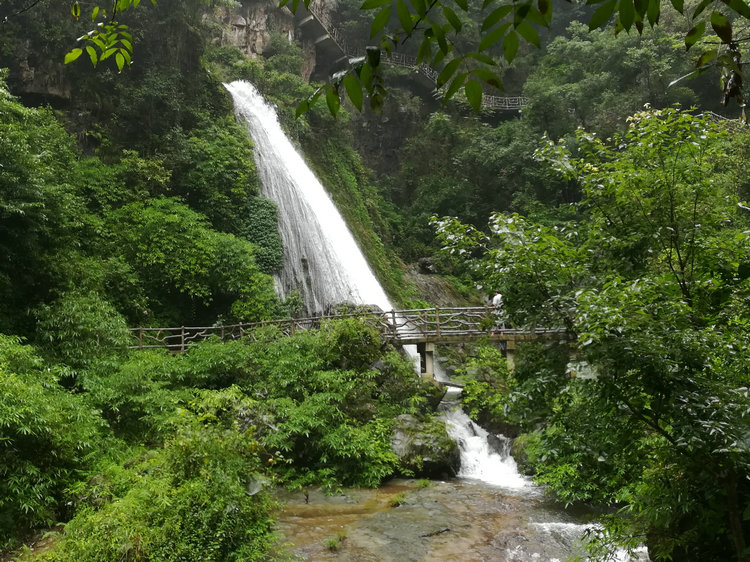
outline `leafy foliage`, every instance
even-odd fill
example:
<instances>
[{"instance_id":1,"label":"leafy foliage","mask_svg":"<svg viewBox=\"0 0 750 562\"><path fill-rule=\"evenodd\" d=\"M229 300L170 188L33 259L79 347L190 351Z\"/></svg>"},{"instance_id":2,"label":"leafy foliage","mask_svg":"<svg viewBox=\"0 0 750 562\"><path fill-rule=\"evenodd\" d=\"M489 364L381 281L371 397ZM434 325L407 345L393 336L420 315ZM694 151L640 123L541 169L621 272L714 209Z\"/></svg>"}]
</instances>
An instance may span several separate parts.
<instances>
[{"instance_id":1,"label":"leafy foliage","mask_svg":"<svg viewBox=\"0 0 750 562\"><path fill-rule=\"evenodd\" d=\"M346 96L361 111L364 94L368 96L372 109L380 109L387 92L383 84L382 60L401 48L413 37L418 43L416 50L417 63L437 68L436 87L443 90L443 99L445 103L461 90L476 112L480 108L485 87L501 89L502 83L498 67L498 52L509 64L516 58L521 40L538 48L541 44L539 30L550 26L553 15L553 2L546 0L536 3L530 0L508 4L493 0L487 0L479 7L463 0L445 2L438 0L431 2L419 1L408 3L404 0L365 0L360 9L375 12L370 24L370 37L377 45L366 46L365 55L351 60L349 68L334 75L331 81L320 88L298 106L298 114L307 111L318 99L325 98L330 112L335 115L340 107L340 97ZM741 55L730 18L750 18L750 8L743 2L727 2L713 11L710 17L711 27L720 40L720 49L707 49L701 53L690 76L701 74L714 65L722 69L725 103L734 97L742 107ZM612 25L616 34L634 28L640 36L647 26L654 27L660 22L661 0L651 0L635 3L629 0L596 0L590 4L601 4L587 17L590 30ZM690 14L686 14L684 4L680 1L671 3L671 8L691 21L693 26L684 36L685 47L689 50L704 37L708 25L699 17L711 2L700 2ZM474 23L480 30L474 42L467 46L461 42L465 24ZM292 10L296 11L299 1L292 1ZM282 0L281 5L289 4L288 0Z\"/></svg>"},{"instance_id":2,"label":"leafy foliage","mask_svg":"<svg viewBox=\"0 0 750 562\"><path fill-rule=\"evenodd\" d=\"M91 465L100 440L103 424L98 412L89 406L81 396L73 395L59 387L54 376L29 347L21 344L18 338L0 335L0 346L0 462L0 544L7 548L20 534L32 529L49 525L63 518L67 512L66 502L68 498L66 491Z\"/></svg>"},{"instance_id":3,"label":"leafy foliage","mask_svg":"<svg viewBox=\"0 0 750 562\"><path fill-rule=\"evenodd\" d=\"M111 305L95 293L83 294L76 292L70 292L63 295L52 306L42 305L37 312L38 323L37 330L37 337L41 344L56 360L74 368L84 367L97 357L108 356L121 352L131 343L130 333L123 319Z\"/></svg>"},{"instance_id":4,"label":"leafy foliage","mask_svg":"<svg viewBox=\"0 0 750 562\"><path fill-rule=\"evenodd\" d=\"M608 518L598 544L634 546L645 538L652 559L743 559L746 531L741 515L750 501L750 490L736 475L746 473L749 460L744 436L748 428L747 373L743 350L749 343L737 302L747 294L747 281L742 264L747 261L747 217L738 201L731 169L722 165L728 144L722 133L705 119L674 109L640 112L630 120L628 132L607 142L580 131L574 153L563 144L546 141L537 157L581 185L584 196L580 209L587 222L549 229L516 217L494 216L491 239L451 219L438 222L446 251L472 257L477 278L500 287L508 310L517 322L564 323L578 338L579 359L588 362L588 376L570 379L561 361L519 367L517 392L511 396L511 409L528 429L540 430L535 469L539 480L549 485L564 501L591 501L624 506L619 515Z\"/></svg>"},{"instance_id":5,"label":"leafy foliage","mask_svg":"<svg viewBox=\"0 0 750 562\"><path fill-rule=\"evenodd\" d=\"M237 413L249 403L235 388L218 393L206 393L182 411L175 431L160 452L135 459L132 469L137 478L128 491L97 510L93 506L83 509L66 527L65 535L56 548L43 556L42 560L110 560L124 555L131 560L174 559L197 560L263 560L270 544L271 502L263 488L265 480L261 472L261 463L251 429L238 427Z\"/></svg>"}]
</instances>

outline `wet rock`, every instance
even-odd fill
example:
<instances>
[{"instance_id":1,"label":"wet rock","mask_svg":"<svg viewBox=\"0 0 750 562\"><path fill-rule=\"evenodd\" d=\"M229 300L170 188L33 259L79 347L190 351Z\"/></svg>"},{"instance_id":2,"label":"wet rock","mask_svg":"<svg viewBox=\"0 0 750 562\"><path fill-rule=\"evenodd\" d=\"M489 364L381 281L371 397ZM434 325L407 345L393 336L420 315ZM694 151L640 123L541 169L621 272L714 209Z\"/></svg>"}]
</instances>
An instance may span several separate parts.
<instances>
[{"instance_id":1,"label":"wet rock","mask_svg":"<svg viewBox=\"0 0 750 562\"><path fill-rule=\"evenodd\" d=\"M419 421L413 416L406 413L397 418L391 441L391 447L401 461L403 467L413 471L416 477L427 477L438 478L456 475L460 467L460 452L457 444L449 436L442 421L435 420L428 422Z\"/></svg>"},{"instance_id":2,"label":"wet rock","mask_svg":"<svg viewBox=\"0 0 750 562\"><path fill-rule=\"evenodd\" d=\"M507 438L503 436L499 436L492 433L487 434L487 441L490 448L503 458L508 456L510 452L511 441Z\"/></svg>"},{"instance_id":3,"label":"wet rock","mask_svg":"<svg viewBox=\"0 0 750 562\"><path fill-rule=\"evenodd\" d=\"M437 273L437 269L433 258L429 257L424 257L417 260L418 270L420 274L433 274Z\"/></svg>"}]
</instances>

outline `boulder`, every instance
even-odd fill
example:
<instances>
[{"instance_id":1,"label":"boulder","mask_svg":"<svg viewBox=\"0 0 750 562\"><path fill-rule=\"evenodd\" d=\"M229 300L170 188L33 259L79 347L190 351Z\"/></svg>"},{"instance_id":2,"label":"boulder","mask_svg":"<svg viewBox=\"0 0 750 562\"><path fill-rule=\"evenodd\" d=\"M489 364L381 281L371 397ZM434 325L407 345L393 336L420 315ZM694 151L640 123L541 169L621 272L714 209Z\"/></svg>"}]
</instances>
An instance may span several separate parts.
<instances>
[{"instance_id":1,"label":"boulder","mask_svg":"<svg viewBox=\"0 0 750 562\"><path fill-rule=\"evenodd\" d=\"M397 417L391 440L391 448L399 458L404 469L413 472L414 477L435 478L442 478L455 476L460 468L460 452L458 446L447 433L444 422L440 420L421 421L409 414L403 414Z\"/></svg>"}]
</instances>

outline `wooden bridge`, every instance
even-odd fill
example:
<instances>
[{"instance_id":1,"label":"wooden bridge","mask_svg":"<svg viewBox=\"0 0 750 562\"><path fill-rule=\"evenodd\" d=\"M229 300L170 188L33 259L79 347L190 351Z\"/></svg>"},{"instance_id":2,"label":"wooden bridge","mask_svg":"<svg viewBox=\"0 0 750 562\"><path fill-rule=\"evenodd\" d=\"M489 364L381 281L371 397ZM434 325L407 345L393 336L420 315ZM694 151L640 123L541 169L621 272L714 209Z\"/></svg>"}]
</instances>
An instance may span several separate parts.
<instances>
[{"instance_id":1,"label":"wooden bridge","mask_svg":"<svg viewBox=\"0 0 750 562\"><path fill-rule=\"evenodd\" d=\"M337 62L338 63L357 57L357 50L347 43L343 35L335 26L330 16L330 12L326 9L322 0L312 0L307 7L307 15L302 16L297 23L299 27L303 29L316 23L322 33L315 39L316 46L330 40L335 45L342 56ZM389 54L381 50L381 61L388 64L412 69L429 80L435 85L440 72L425 63L418 63L417 57L396 52ZM528 104L528 98L521 96L500 96L482 95L482 106L493 109L502 110L513 110L517 111Z\"/></svg>"},{"instance_id":2,"label":"wooden bridge","mask_svg":"<svg viewBox=\"0 0 750 562\"><path fill-rule=\"evenodd\" d=\"M564 328L536 328L532 330L500 327L494 309L487 307L465 307L461 308L440 308L381 311L362 311L306 318L288 319L203 327L179 327L163 328L143 327L130 329L135 341L130 349L167 349L173 352L185 352L191 344L215 337L222 341L234 341L244 339L257 340L260 330L275 329L280 336L291 336L298 332L320 328L325 321L348 318L358 318L370 323L379 329L384 339L396 345L416 344L422 359L422 372L433 374L434 344L453 344L483 340L501 343L511 364L517 343L537 339L567 341L571 338Z\"/></svg>"}]
</instances>

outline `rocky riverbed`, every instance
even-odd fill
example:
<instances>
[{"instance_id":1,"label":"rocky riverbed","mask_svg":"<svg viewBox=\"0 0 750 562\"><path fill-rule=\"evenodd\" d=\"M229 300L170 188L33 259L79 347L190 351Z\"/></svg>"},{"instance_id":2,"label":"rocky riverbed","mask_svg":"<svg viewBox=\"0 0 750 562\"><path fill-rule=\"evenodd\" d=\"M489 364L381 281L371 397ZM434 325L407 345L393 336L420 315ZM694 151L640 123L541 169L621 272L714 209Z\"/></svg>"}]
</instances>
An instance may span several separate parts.
<instances>
[{"instance_id":1,"label":"rocky riverbed","mask_svg":"<svg viewBox=\"0 0 750 562\"><path fill-rule=\"evenodd\" d=\"M435 481L393 480L377 490L347 490L341 494L328 496L319 491L310 491L306 500L304 492L281 493L279 498L286 506L279 516L278 528L287 552L297 559L317 561L337 560L356 561L502 561L516 562L564 560L581 551L577 538L585 531L586 514L567 512L544 496L538 487L510 490L477 481L456 479L451 481Z\"/></svg>"}]
</instances>

